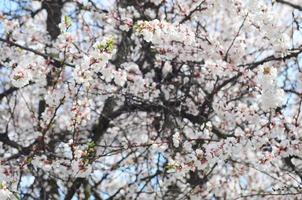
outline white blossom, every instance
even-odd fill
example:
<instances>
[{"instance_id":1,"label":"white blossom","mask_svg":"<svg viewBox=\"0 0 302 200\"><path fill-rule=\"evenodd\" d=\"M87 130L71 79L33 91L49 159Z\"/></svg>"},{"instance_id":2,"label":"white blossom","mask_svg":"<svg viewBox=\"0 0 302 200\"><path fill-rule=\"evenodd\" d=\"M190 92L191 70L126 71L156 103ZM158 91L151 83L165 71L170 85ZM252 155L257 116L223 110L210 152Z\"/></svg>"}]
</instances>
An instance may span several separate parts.
<instances>
[{"instance_id":1,"label":"white blossom","mask_svg":"<svg viewBox=\"0 0 302 200\"><path fill-rule=\"evenodd\" d=\"M31 74L29 70L23 67L19 66L14 69L10 77L13 85L18 88L20 88L28 84L31 79Z\"/></svg>"}]
</instances>

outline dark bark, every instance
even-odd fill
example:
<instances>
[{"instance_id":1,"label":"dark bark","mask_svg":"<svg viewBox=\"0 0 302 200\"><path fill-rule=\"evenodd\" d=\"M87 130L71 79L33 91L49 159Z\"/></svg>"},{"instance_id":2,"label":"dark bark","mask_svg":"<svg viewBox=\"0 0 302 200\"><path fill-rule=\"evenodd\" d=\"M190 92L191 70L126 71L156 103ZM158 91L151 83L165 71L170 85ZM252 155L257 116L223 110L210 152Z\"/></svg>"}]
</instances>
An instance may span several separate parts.
<instances>
[{"instance_id":1,"label":"dark bark","mask_svg":"<svg viewBox=\"0 0 302 200\"><path fill-rule=\"evenodd\" d=\"M60 29L58 26L61 21L62 12L61 9L62 9L64 4L62 1L63 0L46 0L42 2L42 8L46 9L48 15L47 16L47 30L51 37L51 39L55 40L59 35L60 33Z\"/></svg>"}]
</instances>

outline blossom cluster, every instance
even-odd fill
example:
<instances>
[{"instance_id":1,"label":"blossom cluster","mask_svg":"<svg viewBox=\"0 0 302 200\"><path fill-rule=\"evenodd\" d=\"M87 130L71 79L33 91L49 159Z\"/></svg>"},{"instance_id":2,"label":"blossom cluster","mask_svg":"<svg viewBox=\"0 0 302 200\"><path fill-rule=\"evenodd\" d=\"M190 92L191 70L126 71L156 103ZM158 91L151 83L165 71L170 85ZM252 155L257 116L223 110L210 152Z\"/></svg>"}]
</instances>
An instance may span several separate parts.
<instances>
[{"instance_id":1,"label":"blossom cluster","mask_svg":"<svg viewBox=\"0 0 302 200\"><path fill-rule=\"evenodd\" d=\"M276 68L265 65L264 65L259 68L258 78L257 76L257 81L261 88L261 98L260 96L261 105L264 110L268 110L271 108L276 108L281 106L284 101L284 91L277 86L277 70Z\"/></svg>"},{"instance_id":2,"label":"blossom cluster","mask_svg":"<svg viewBox=\"0 0 302 200\"><path fill-rule=\"evenodd\" d=\"M73 1L61 1L53 7L52 2L28 1L19 5L24 11L11 16L13 12L0 13L1 26L5 30L0 35L0 125L0 199L28 198L39 199L197 199L235 199L261 195L273 195L285 199L284 193L296 196L301 194L301 171L302 143L301 106L302 72L300 64L301 56L301 31L302 15L296 0L284 4L280 1L218 0L180 0L114 1L103 4L96 1L77 0ZM49 18L54 14L62 19Z\"/></svg>"}]
</instances>

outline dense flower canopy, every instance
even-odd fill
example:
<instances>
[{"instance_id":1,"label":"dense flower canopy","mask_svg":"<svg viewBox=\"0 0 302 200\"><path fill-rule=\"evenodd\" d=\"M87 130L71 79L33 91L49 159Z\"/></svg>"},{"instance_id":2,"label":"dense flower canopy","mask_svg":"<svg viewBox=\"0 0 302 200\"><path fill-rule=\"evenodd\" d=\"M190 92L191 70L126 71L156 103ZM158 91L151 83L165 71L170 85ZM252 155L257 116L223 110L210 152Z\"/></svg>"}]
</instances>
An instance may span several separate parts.
<instances>
[{"instance_id":1,"label":"dense flower canopy","mask_svg":"<svg viewBox=\"0 0 302 200\"><path fill-rule=\"evenodd\" d=\"M5 0L0 3L0 199L166 199L170 200L191 199L302 199L302 0L77 0Z\"/></svg>"}]
</instances>

